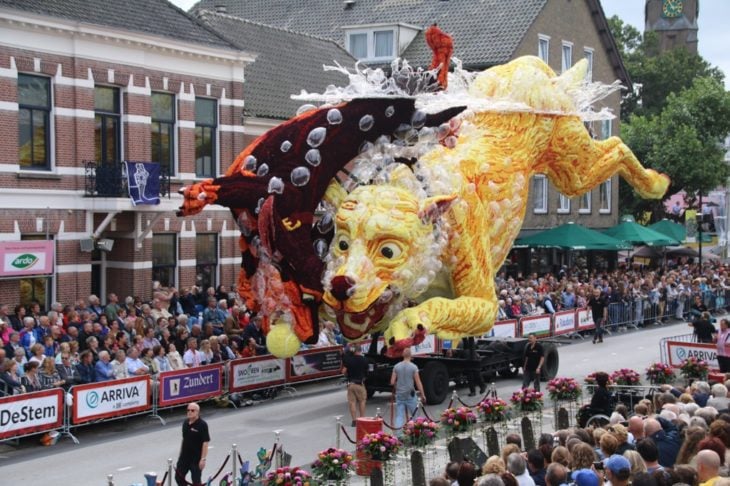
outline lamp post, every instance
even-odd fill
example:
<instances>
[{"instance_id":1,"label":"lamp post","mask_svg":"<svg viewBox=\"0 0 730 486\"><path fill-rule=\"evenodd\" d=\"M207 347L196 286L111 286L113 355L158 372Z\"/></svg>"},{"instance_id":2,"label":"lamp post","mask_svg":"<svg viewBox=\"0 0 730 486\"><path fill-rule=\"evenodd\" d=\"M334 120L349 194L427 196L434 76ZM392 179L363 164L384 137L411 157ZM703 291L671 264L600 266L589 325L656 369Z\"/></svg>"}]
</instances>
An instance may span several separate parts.
<instances>
[{"instance_id":1,"label":"lamp post","mask_svg":"<svg viewBox=\"0 0 730 486\"><path fill-rule=\"evenodd\" d=\"M702 243L703 245L702 236L702 227L704 215L703 211L702 202L702 192L700 189L699 194L699 210L698 214L696 218L697 222L697 227L699 243L698 250L698 255L700 275L702 274Z\"/></svg>"}]
</instances>

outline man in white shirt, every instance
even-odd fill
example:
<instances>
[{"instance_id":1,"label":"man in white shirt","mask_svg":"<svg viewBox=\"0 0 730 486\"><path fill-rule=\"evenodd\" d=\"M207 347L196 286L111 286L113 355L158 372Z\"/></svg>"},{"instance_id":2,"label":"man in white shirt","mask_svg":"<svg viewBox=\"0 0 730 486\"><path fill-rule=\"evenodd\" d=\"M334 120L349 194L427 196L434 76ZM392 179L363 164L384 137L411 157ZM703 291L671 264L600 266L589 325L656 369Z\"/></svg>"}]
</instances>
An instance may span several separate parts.
<instances>
[{"instance_id":1,"label":"man in white shirt","mask_svg":"<svg viewBox=\"0 0 730 486\"><path fill-rule=\"evenodd\" d=\"M137 376L147 374L149 373L149 369L139 358L139 351L136 347L132 346L129 350L125 362L129 376Z\"/></svg>"},{"instance_id":2,"label":"man in white shirt","mask_svg":"<svg viewBox=\"0 0 730 486\"><path fill-rule=\"evenodd\" d=\"M189 368L194 367L200 366L203 359L200 352L196 349L198 344L196 338L189 338L187 342L187 350L184 354L183 359L184 364Z\"/></svg>"}]
</instances>

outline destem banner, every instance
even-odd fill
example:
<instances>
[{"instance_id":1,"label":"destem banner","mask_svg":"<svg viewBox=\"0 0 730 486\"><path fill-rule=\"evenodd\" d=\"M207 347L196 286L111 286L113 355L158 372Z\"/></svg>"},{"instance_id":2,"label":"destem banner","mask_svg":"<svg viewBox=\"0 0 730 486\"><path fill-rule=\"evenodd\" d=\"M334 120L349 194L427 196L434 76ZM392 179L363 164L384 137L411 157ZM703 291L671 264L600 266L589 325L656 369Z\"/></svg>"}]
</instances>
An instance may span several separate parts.
<instances>
[{"instance_id":1,"label":"destem banner","mask_svg":"<svg viewBox=\"0 0 730 486\"><path fill-rule=\"evenodd\" d=\"M61 427L63 420L63 389L53 389L43 391L0 398L0 439L23 435L55 429Z\"/></svg>"},{"instance_id":2,"label":"destem banner","mask_svg":"<svg viewBox=\"0 0 730 486\"><path fill-rule=\"evenodd\" d=\"M75 424L138 412L151 408L151 389L149 376L141 376L112 381L73 386L71 390L73 398L72 421Z\"/></svg>"},{"instance_id":3,"label":"destem banner","mask_svg":"<svg viewBox=\"0 0 730 486\"><path fill-rule=\"evenodd\" d=\"M270 387L284 384L286 379L286 360L267 355L268 356L237 359L229 363L230 392L236 392Z\"/></svg>"},{"instance_id":4,"label":"destem banner","mask_svg":"<svg viewBox=\"0 0 730 486\"><path fill-rule=\"evenodd\" d=\"M222 363L186 369L164 372L159 374L159 388L158 405L166 406L206 399L220 395L222 391Z\"/></svg>"}]
</instances>

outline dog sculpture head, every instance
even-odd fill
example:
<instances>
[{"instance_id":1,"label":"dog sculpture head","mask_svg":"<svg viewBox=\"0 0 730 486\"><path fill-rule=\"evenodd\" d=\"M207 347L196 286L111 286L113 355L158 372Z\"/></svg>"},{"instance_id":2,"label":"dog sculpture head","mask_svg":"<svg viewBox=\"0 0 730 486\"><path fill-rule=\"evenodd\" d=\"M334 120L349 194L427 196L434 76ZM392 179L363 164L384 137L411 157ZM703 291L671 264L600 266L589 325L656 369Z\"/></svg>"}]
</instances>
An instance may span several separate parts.
<instances>
[{"instance_id":1,"label":"dog sculpture head","mask_svg":"<svg viewBox=\"0 0 730 486\"><path fill-rule=\"evenodd\" d=\"M341 331L348 340L356 340L385 325L384 317L399 309L405 299L415 298L426 290L430 282L422 263L432 257L437 260L443 247L434 225L456 196L438 196L422 199L406 189L390 185L370 185L355 189L340 205L335 219L336 227L326 274L324 301L334 310Z\"/></svg>"}]
</instances>

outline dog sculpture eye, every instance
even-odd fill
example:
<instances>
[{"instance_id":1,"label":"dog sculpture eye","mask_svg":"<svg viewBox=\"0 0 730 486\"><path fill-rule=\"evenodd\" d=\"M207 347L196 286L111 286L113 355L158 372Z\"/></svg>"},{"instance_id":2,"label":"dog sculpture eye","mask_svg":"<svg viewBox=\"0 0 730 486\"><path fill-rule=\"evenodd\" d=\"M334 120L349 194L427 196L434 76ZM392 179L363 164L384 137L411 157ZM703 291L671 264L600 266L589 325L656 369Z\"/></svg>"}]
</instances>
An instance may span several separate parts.
<instances>
[{"instance_id":1,"label":"dog sculpture eye","mask_svg":"<svg viewBox=\"0 0 730 486\"><path fill-rule=\"evenodd\" d=\"M349 247L348 243L344 240L340 240L338 244L338 248L342 251L346 251Z\"/></svg>"},{"instance_id":2,"label":"dog sculpture eye","mask_svg":"<svg viewBox=\"0 0 730 486\"><path fill-rule=\"evenodd\" d=\"M401 249L397 245L391 244L386 244L381 247L380 252L383 257L390 259L397 257L401 254Z\"/></svg>"}]
</instances>

